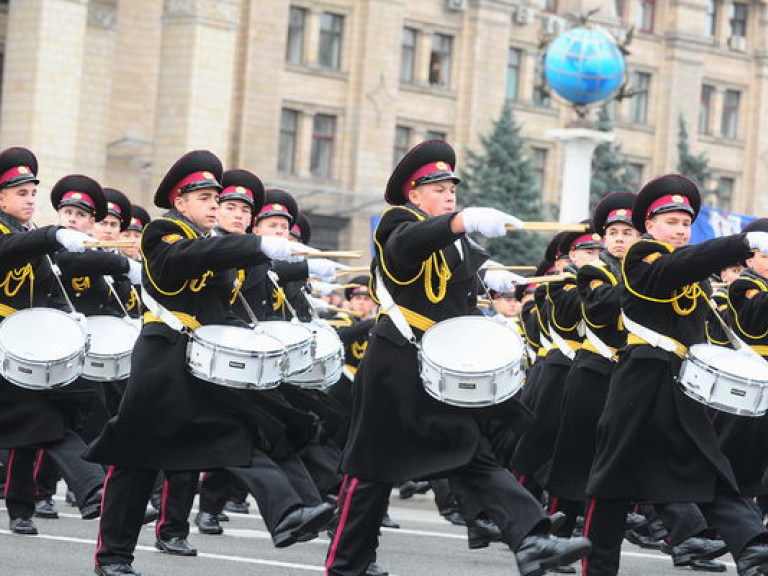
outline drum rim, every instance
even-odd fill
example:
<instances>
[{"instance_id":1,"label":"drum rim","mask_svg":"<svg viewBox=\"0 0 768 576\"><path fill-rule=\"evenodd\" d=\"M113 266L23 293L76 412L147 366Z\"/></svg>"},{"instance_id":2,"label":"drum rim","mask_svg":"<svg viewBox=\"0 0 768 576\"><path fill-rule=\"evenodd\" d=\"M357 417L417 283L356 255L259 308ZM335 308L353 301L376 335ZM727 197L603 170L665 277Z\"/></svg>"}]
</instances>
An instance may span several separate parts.
<instances>
[{"instance_id":1,"label":"drum rim","mask_svg":"<svg viewBox=\"0 0 768 576\"><path fill-rule=\"evenodd\" d=\"M705 344L699 344L691 347L691 348L683 361L684 364L687 361L693 363L698 367L712 373L722 373L727 375L742 382L758 385L760 387L764 387L768 388L768 377L764 380L760 380L748 377L740 374L736 374L730 371L717 367L714 368L704 360L692 353L694 348L697 346L708 346ZM766 366L767 371L766 376L768 376L768 364ZM729 350L729 348L724 348Z\"/></svg>"}]
</instances>

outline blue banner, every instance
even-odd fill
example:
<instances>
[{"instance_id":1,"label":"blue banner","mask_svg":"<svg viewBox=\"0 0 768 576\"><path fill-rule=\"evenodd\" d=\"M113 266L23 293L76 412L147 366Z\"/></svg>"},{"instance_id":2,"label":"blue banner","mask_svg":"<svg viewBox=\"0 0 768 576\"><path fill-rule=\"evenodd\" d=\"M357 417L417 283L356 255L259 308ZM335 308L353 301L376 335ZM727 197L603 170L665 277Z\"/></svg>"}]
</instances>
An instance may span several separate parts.
<instances>
[{"instance_id":1,"label":"blue banner","mask_svg":"<svg viewBox=\"0 0 768 576\"><path fill-rule=\"evenodd\" d=\"M702 206L699 214L692 227L691 244L695 244L713 238L739 233L746 224L756 219L754 216L730 213L706 206Z\"/></svg>"}]
</instances>

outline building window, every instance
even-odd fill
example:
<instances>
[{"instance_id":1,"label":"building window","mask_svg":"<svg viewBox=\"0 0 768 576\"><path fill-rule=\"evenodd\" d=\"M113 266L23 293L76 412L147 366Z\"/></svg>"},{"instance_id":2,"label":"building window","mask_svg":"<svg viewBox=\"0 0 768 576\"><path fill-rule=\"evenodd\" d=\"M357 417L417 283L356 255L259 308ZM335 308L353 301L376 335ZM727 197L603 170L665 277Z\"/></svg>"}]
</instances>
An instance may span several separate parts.
<instances>
[{"instance_id":1,"label":"building window","mask_svg":"<svg viewBox=\"0 0 768 576\"><path fill-rule=\"evenodd\" d=\"M714 86L704 84L701 88L700 104L698 124L698 132L701 134L711 134L712 101L715 90Z\"/></svg>"},{"instance_id":2,"label":"building window","mask_svg":"<svg viewBox=\"0 0 768 576\"><path fill-rule=\"evenodd\" d=\"M726 90L724 98L722 119L721 132L723 137L735 140L738 136L739 114L741 94L738 90Z\"/></svg>"},{"instance_id":3,"label":"building window","mask_svg":"<svg viewBox=\"0 0 768 576\"><path fill-rule=\"evenodd\" d=\"M289 109L282 109L281 116L280 133L278 157L278 171L283 173L294 174L296 173L295 159L298 139L298 130L300 113L298 111Z\"/></svg>"},{"instance_id":4,"label":"building window","mask_svg":"<svg viewBox=\"0 0 768 576\"><path fill-rule=\"evenodd\" d=\"M447 141L447 134L446 132L431 130L425 131L425 140L438 140Z\"/></svg>"},{"instance_id":5,"label":"building window","mask_svg":"<svg viewBox=\"0 0 768 576\"><path fill-rule=\"evenodd\" d=\"M341 62L342 40L344 20L343 16L336 14L325 12L321 17L319 52L318 60L320 65L327 68L338 70L341 68Z\"/></svg>"},{"instance_id":6,"label":"building window","mask_svg":"<svg viewBox=\"0 0 768 576\"><path fill-rule=\"evenodd\" d=\"M635 190L639 190L643 182L644 174L644 168L643 164L637 163L628 163L627 168L626 166L625 181L626 185L631 189Z\"/></svg>"},{"instance_id":7,"label":"building window","mask_svg":"<svg viewBox=\"0 0 768 576\"><path fill-rule=\"evenodd\" d=\"M536 60L536 64L534 72L533 101L534 105L541 107L549 107L551 104L551 98L547 86L544 73L544 65L545 55L541 54Z\"/></svg>"},{"instance_id":8,"label":"building window","mask_svg":"<svg viewBox=\"0 0 768 576\"><path fill-rule=\"evenodd\" d=\"M715 205L714 207L725 212L731 212L732 199L735 183L734 178L726 177L720 177L718 180L718 185L715 194Z\"/></svg>"},{"instance_id":9,"label":"building window","mask_svg":"<svg viewBox=\"0 0 768 576\"><path fill-rule=\"evenodd\" d=\"M305 8L291 6L290 11L288 33L286 52L286 61L290 63L299 64L304 63L304 41L307 12Z\"/></svg>"},{"instance_id":10,"label":"building window","mask_svg":"<svg viewBox=\"0 0 768 576\"><path fill-rule=\"evenodd\" d=\"M543 193L546 176L547 163L548 157L548 150L545 148L539 148L535 147L531 149L531 167L534 174L535 185L539 192Z\"/></svg>"},{"instance_id":11,"label":"building window","mask_svg":"<svg viewBox=\"0 0 768 576\"><path fill-rule=\"evenodd\" d=\"M318 114L314 116L313 128L310 171L313 175L319 177L328 179L332 177L332 164L335 140L336 124L336 117L331 115L322 114Z\"/></svg>"},{"instance_id":12,"label":"building window","mask_svg":"<svg viewBox=\"0 0 768 576\"><path fill-rule=\"evenodd\" d=\"M715 36L717 31L717 18L718 4L719 0L708 0L707 3L705 30L705 33L710 36Z\"/></svg>"},{"instance_id":13,"label":"building window","mask_svg":"<svg viewBox=\"0 0 768 576\"><path fill-rule=\"evenodd\" d=\"M553 13L557 13L558 4L557 0L539 0L539 8L544 12Z\"/></svg>"},{"instance_id":14,"label":"building window","mask_svg":"<svg viewBox=\"0 0 768 576\"><path fill-rule=\"evenodd\" d=\"M402 126L396 126L393 156L393 167L397 165L410 148L411 135L412 131L410 127Z\"/></svg>"},{"instance_id":15,"label":"building window","mask_svg":"<svg viewBox=\"0 0 768 576\"><path fill-rule=\"evenodd\" d=\"M630 100L630 121L636 123L643 124L647 123L648 117L649 94L651 78L650 73L640 72L634 72L632 75L632 88L638 92Z\"/></svg>"},{"instance_id":16,"label":"building window","mask_svg":"<svg viewBox=\"0 0 768 576\"><path fill-rule=\"evenodd\" d=\"M453 36L435 33L432 38L432 43L430 59L430 64L429 81L431 85L436 86L449 87L451 78L452 58Z\"/></svg>"},{"instance_id":17,"label":"building window","mask_svg":"<svg viewBox=\"0 0 768 576\"><path fill-rule=\"evenodd\" d=\"M507 72L505 93L505 97L507 100L516 101L519 96L519 87L521 67L522 57L522 49L510 48L508 52Z\"/></svg>"},{"instance_id":18,"label":"building window","mask_svg":"<svg viewBox=\"0 0 768 576\"><path fill-rule=\"evenodd\" d=\"M655 10L655 0L638 0L636 27L642 32L654 32Z\"/></svg>"},{"instance_id":19,"label":"building window","mask_svg":"<svg viewBox=\"0 0 768 576\"><path fill-rule=\"evenodd\" d=\"M414 83L414 77L418 32L416 29L405 27L402 34L400 72L400 82L405 83Z\"/></svg>"},{"instance_id":20,"label":"building window","mask_svg":"<svg viewBox=\"0 0 768 576\"><path fill-rule=\"evenodd\" d=\"M747 37L748 10L748 4L741 2L734 2L731 4L730 17L730 37Z\"/></svg>"}]
</instances>

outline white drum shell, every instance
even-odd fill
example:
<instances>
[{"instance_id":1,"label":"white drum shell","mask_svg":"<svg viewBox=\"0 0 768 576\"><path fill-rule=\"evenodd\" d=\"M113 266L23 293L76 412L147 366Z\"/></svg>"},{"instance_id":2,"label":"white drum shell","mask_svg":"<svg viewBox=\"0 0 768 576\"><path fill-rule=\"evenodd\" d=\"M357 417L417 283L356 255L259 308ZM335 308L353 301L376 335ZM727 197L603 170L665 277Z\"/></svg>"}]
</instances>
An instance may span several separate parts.
<instances>
[{"instance_id":1,"label":"white drum shell","mask_svg":"<svg viewBox=\"0 0 768 576\"><path fill-rule=\"evenodd\" d=\"M691 347L678 376L678 382L684 393L693 399L712 408L731 414L755 417L763 416L768 410L768 363L757 357L745 354L732 349L708 344L698 344Z\"/></svg>"},{"instance_id":2,"label":"white drum shell","mask_svg":"<svg viewBox=\"0 0 768 576\"><path fill-rule=\"evenodd\" d=\"M325 389L336 383L341 377L344 360L344 347L334 328L324 323L315 322L310 324L315 335L316 345L313 365L310 370L287 378L286 382L303 388L318 389Z\"/></svg>"},{"instance_id":3,"label":"white drum shell","mask_svg":"<svg viewBox=\"0 0 768 576\"><path fill-rule=\"evenodd\" d=\"M91 380L105 382L126 379L130 374L132 351L140 330L130 318L96 315L87 318L87 330L90 340L90 346L87 352L82 372L82 376Z\"/></svg>"},{"instance_id":4,"label":"white drum shell","mask_svg":"<svg viewBox=\"0 0 768 576\"><path fill-rule=\"evenodd\" d=\"M36 390L45 390L67 385L80 376L83 367L87 345L87 338L85 330L81 323L72 316L59 310L48 308L29 308L17 312L7 317L0 325L0 372L6 380L20 387Z\"/></svg>"},{"instance_id":5,"label":"white drum shell","mask_svg":"<svg viewBox=\"0 0 768 576\"><path fill-rule=\"evenodd\" d=\"M207 325L199 328L192 333L187 348L187 365L191 374L205 381L229 387L243 389L268 389L278 387L282 378L282 367L285 357L285 347L277 339L262 333L257 333L250 329L233 326L215 325Z\"/></svg>"},{"instance_id":6,"label":"white drum shell","mask_svg":"<svg viewBox=\"0 0 768 576\"><path fill-rule=\"evenodd\" d=\"M439 322L425 332L420 344L419 356L420 374L426 391L436 399L447 404L462 407L485 407L500 403L510 398L520 390L524 381L524 372L521 361L524 351L523 343L518 333L508 326L481 316L462 316Z\"/></svg>"},{"instance_id":7,"label":"white drum shell","mask_svg":"<svg viewBox=\"0 0 768 576\"><path fill-rule=\"evenodd\" d=\"M315 338L311 329L301 323L285 321L265 321L258 324L256 331L260 330L278 340L285 346L286 354L283 376L285 378L307 371L313 366Z\"/></svg>"}]
</instances>

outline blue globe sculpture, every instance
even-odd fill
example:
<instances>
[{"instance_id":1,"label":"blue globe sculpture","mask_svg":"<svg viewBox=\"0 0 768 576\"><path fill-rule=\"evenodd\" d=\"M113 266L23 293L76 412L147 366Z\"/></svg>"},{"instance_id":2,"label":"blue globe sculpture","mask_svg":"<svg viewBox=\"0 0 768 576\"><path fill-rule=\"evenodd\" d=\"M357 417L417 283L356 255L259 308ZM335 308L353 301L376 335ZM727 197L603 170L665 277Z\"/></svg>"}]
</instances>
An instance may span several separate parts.
<instances>
[{"instance_id":1,"label":"blue globe sculpture","mask_svg":"<svg viewBox=\"0 0 768 576\"><path fill-rule=\"evenodd\" d=\"M576 105L584 105L604 100L619 88L623 81L625 70L624 59L615 42L606 32L598 28L576 27L557 37L548 47L545 60L545 74L548 84L559 96Z\"/></svg>"}]
</instances>

